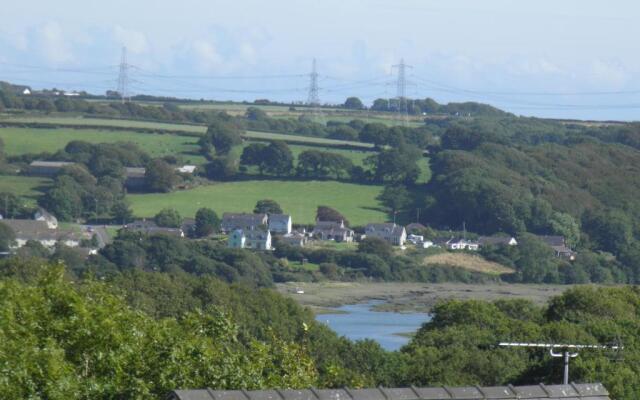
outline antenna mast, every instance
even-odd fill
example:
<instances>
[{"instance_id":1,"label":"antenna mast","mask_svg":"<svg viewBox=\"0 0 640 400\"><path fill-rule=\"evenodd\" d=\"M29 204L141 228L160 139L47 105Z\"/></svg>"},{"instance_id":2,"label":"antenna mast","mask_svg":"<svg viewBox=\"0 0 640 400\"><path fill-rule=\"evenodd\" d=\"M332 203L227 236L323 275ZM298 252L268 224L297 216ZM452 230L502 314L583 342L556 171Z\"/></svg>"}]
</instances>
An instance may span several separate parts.
<instances>
[{"instance_id":1,"label":"antenna mast","mask_svg":"<svg viewBox=\"0 0 640 400\"><path fill-rule=\"evenodd\" d=\"M563 382L564 386L569 384L569 360L578 356L580 350L624 350L623 346L590 345L574 344L560 344L538 343L501 342L498 346L505 347L541 348L549 349L551 357L558 358L564 358L564 365ZM560 350L558 352L554 350Z\"/></svg>"}]
</instances>

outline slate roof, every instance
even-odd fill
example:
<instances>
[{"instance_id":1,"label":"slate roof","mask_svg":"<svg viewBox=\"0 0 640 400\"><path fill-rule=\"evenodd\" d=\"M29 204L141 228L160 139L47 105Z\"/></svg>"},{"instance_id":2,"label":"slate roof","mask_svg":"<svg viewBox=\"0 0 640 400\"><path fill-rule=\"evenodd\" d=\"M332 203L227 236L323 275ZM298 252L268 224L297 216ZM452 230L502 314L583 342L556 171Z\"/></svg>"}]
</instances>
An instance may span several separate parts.
<instances>
[{"instance_id":1,"label":"slate roof","mask_svg":"<svg viewBox=\"0 0 640 400\"><path fill-rule=\"evenodd\" d=\"M365 228L365 233L370 234L375 233L379 233L385 236L401 236L405 228L401 226L394 223L369 223Z\"/></svg>"},{"instance_id":2,"label":"slate roof","mask_svg":"<svg viewBox=\"0 0 640 400\"><path fill-rule=\"evenodd\" d=\"M485 246L490 245L509 245L512 239L514 239L513 237L507 236L480 236L478 239L478 243L481 245Z\"/></svg>"},{"instance_id":3,"label":"slate roof","mask_svg":"<svg viewBox=\"0 0 640 400\"><path fill-rule=\"evenodd\" d=\"M268 214L269 224L274 223L287 224L291 217L290 215L286 214Z\"/></svg>"},{"instance_id":4,"label":"slate roof","mask_svg":"<svg viewBox=\"0 0 640 400\"><path fill-rule=\"evenodd\" d=\"M168 400L464 400L533 400L554 399L577 400L610 400L607 390L599 383L589 384L552 385L511 386L483 387L474 386L460 387L427 387L423 388L413 387L404 388L332 389L271 390L247 391L243 390L215 390L209 389L187 390L175 390L169 394Z\"/></svg>"},{"instance_id":5,"label":"slate roof","mask_svg":"<svg viewBox=\"0 0 640 400\"><path fill-rule=\"evenodd\" d=\"M223 216L221 225L224 230L229 230L245 228L252 227L258 227L267 221L267 215L263 213L256 214L246 213L224 213Z\"/></svg>"}]
</instances>

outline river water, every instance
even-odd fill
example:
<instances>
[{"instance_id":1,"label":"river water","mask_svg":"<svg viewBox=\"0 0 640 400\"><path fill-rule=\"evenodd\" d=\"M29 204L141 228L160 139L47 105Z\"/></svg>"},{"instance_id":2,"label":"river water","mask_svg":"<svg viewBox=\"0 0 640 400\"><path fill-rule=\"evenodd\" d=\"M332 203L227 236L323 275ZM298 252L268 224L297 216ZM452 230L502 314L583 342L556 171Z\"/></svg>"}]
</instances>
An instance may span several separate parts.
<instances>
[{"instance_id":1,"label":"river water","mask_svg":"<svg viewBox=\"0 0 640 400\"><path fill-rule=\"evenodd\" d=\"M383 348L389 350L397 350L408 342L410 338L399 334L413 333L417 331L423 323L430 320L430 315L426 313L405 313L372 311L372 307L383 302L379 301L370 301L372 302L341 306L335 309L340 313L318 314L315 319L326 324L340 335L343 335L352 340L372 339L378 341Z\"/></svg>"}]
</instances>

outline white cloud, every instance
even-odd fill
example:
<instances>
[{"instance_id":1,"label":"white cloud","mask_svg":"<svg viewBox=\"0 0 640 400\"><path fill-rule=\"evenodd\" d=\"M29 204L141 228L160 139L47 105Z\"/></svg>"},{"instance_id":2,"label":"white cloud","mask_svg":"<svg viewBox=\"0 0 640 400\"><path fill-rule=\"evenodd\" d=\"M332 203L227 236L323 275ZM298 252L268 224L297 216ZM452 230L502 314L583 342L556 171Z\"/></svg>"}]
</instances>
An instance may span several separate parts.
<instances>
[{"instance_id":1,"label":"white cloud","mask_svg":"<svg viewBox=\"0 0 640 400\"><path fill-rule=\"evenodd\" d=\"M609 62L599 59L592 61L589 70L589 77L592 82L598 85L603 85L606 87L613 87L618 88L623 86L630 80L630 75L623 66L615 62Z\"/></svg>"},{"instance_id":2,"label":"white cloud","mask_svg":"<svg viewBox=\"0 0 640 400\"><path fill-rule=\"evenodd\" d=\"M68 63L74 60L74 55L70 46L70 40L66 37L60 24L55 21L49 21L36 29L35 36L37 49L44 58L49 62L55 64L61 64Z\"/></svg>"},{"instance_id":3,"label":"white cloud","mask_svg":"<svg viewBox=\"0 0 640 400\"><path fill-rule=\"evenodd\" d=\"M116 40L122 45L127 47L127 50L133 53L143 53L149 50L149 46L147 38L145 34L141 32L124 28L118 25L114 29L114 35Z\"/></svg>"},{"instance_id":4,"label":"white cloud","mask_svg":"<svg viewBox=\"0 0 640 400\"><path fill-rule=\"evenodd\" d=\"M196 40L191 45L190 52L195 59L194 61L200 70L211 70L222 67L223 62L222 56L219 53L214 44L204 40Z\"/></svg>"}]
</instances>

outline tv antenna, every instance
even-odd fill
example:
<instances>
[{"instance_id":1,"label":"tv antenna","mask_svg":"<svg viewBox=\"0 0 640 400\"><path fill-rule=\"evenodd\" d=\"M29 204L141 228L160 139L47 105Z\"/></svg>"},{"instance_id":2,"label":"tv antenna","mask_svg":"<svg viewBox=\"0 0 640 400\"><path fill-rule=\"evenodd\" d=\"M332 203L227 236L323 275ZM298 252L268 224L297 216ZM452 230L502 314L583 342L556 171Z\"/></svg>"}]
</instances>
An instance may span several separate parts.
<instances>
[{"instance_id":1,"label":"tv antenna","mask_svg":"<svg viewBox=\"0 0 640 400\"><path fill-rule=\"evenodd\" d=\"M505 347L538 348L548 349L552 358L563 358L564 362L563 385L569 385L569 360L578 356L580 350L612 350L619 351L624 349L624 346L613 345L609 346L605 345L566 344L534 343L502 342L498 346Z\"/></svg>"}]
</instances>

